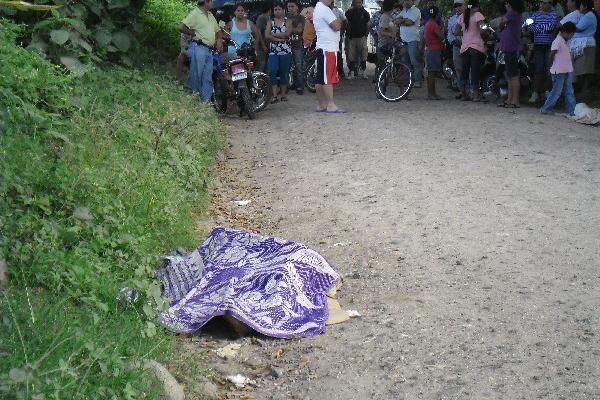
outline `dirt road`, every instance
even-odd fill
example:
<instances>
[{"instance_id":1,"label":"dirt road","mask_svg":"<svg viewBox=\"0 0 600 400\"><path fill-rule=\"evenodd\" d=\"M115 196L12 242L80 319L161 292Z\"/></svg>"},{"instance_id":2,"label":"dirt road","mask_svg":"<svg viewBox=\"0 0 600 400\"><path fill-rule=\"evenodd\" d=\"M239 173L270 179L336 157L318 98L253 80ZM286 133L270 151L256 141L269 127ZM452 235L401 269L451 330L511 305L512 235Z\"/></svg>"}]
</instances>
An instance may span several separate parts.
<instances>
[{"instance_id":1,"label":"dirt road","mask_svg":"<svg viewBox=\"0 0 600 400\"><path fill-rule=\"evenodd\" d=\"M350 112L344 115L317 114L314 95L290 96L290 102L272 105L253 122L229 117L231 148L227 165L240 184L229 184L226 201L247 198L253 202L237 211L262 227L262 232L303 242L323 253L346 279L339 298L344 308L357 309L363 316L329 328L325 334L309 339L259 342L244 338L238 372L250 374L269 364L276 372L261 378L253 396L260 399L600 399L600 130L525 108L512 112L492 105L452 101L426 102L424 89L415 89L410 100L390 105L376 99L367 81L345 81L337 92L338 103Z\"/></svg>"}]
</instances>

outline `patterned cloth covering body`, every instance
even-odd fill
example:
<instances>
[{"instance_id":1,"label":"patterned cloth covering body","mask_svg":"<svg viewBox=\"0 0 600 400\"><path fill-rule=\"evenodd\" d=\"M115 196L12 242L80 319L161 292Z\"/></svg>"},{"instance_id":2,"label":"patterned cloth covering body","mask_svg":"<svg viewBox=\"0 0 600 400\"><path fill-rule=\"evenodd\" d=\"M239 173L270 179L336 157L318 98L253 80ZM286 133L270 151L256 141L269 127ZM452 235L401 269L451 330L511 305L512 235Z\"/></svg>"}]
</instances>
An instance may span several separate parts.
<instances>
[{"instance_id":1,"label":"patterned cloth covering body","mask_svg":"<svg viewBox=\"0 0 600 400\"><path fill-rule=\"evenodd\" d=\"M213 317L228 314L259 332L272 337L285 338L316 335L324 332L328 314L326 294L339 280L339 276L331 265L320 255L303 244L276 238L263 236L238 229L216 227L204 243L186 257L167 257L168 265L156 272L163 285L163 295L171 300L169 309L160 316L161 323L170 330L181 333L188 333L198 330Z\"/></svg>"}]
</instances>

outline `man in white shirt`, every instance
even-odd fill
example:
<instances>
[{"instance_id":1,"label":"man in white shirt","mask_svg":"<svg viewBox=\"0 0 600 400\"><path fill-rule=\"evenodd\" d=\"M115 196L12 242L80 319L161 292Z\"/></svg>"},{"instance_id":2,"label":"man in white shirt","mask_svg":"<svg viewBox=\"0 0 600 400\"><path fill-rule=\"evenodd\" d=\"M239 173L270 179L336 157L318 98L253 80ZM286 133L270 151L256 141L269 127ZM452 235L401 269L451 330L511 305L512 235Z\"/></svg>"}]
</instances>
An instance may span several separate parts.
<instances>
[{"instance_id":1,"label":"man in white shirt","mask_svg":"<svg viewBox=\"0 0 600 400\"><path fill-rule=\"evenodd\" d=\"M406 43L405 59L406 63L410 65L414 76L414 87L419 88L422 84L422 67L419 61L419 56L420 48L419 44L420 38L419 30L421 17L421 13L418 7L415 6L415 0L404 0L404 9L400 12L398 21L400 26L400 37L402 41Z\"/></svg>"},{"instance_id":2,"label":"man in white shirt","mask_svg":"<svg viewBox=\"0 0 600 400\"><path fill-rule=\"evenodd\" d=\"M333 0L320 0L315 7L313 15L313 22L317 37L316 48L316 88L319 107L316 112L337 113L344 113L345 111L337 107L333 99L333 84L339 82L339 77L337 69L337 60L342 22L333 12L330 8Z\"/></svg>"}]
</instances>

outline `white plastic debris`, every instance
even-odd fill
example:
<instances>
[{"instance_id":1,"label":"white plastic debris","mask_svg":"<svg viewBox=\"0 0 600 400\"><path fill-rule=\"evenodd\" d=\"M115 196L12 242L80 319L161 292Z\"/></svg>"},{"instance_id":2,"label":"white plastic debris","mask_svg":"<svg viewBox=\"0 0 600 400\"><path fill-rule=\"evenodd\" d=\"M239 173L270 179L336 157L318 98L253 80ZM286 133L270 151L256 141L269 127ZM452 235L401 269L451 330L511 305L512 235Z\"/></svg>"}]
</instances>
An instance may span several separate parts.
<instances>
[{"instance_id":1,"label":"white plastic debris","mask_svg":"<svg viewBox=\"0 0 600 400\"><path fill-rule=\"evenodd\" d=\"M363 316L356 310L346 310L347 313L350 318L358 317Z\"/></svg>"},{"instance_id":2,"label":"white plastic debris","mask_svg":"<svg viewBox=\"0 0 600 400\"><path fill-rule=\"evenodd\" d=\"M238 206L245 206L251 203L251 200L238 200L233 202Z\"/></svg>"},{"instance_id":3,"label":"white plastic debris","mask_svg":"<svg viewBox=\"0 0 600 400\"><path fill-rule=\"evenodd\" d=\"M239 351L241 347L241 344L237 343L233 343L225 346L214 351L220 357L224 359L230 359L235 358Z\"/></svg>"},{"instance_id":4,"label":"white plastic debris","mask_svg":"<svg viewBox=\"0 0 600 400\"><path fill-rule=\"evenodd\" d=\"M227 381L233 383L236 387L240 388L244 388L246 385L251 384L255 384L255 382L251 380L251 379L240 374L236 374L238 375L226 376Z\"/></svg>"}]
</instances>

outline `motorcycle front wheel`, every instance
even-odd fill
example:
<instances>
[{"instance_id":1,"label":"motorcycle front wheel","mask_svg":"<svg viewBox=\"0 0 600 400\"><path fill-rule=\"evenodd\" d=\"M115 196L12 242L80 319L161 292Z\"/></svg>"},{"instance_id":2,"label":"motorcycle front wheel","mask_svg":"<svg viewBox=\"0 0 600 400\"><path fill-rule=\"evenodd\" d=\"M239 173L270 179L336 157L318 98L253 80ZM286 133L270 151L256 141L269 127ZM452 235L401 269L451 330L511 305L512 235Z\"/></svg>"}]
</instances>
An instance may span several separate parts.
<instances>
[{"instance_id":1,"label":"motorcycle front wheel","mask_svg":"<svg viewBox=\"0 0 600 400\"><path fill-rule=\"evenodd\" d=\"M410 93L412 86L412 74L407 64L397 62L399 63L390 63L385 66L380 73L378 78L376 90L379 97L388 102L397 102L404 98Z\"/></svg>"},{"instance_id":2,"label":"motorcycle front wheel","mask_svg":"<svg viewBox=\"0 0 600 400\"><path fill-rule=\"evenodd\" d=\"M245 112L250 120L255 119L255 108L249 91L247 85L243 84L238 88L241 101L242 112Z\"/></svg>"}]
</instances>

